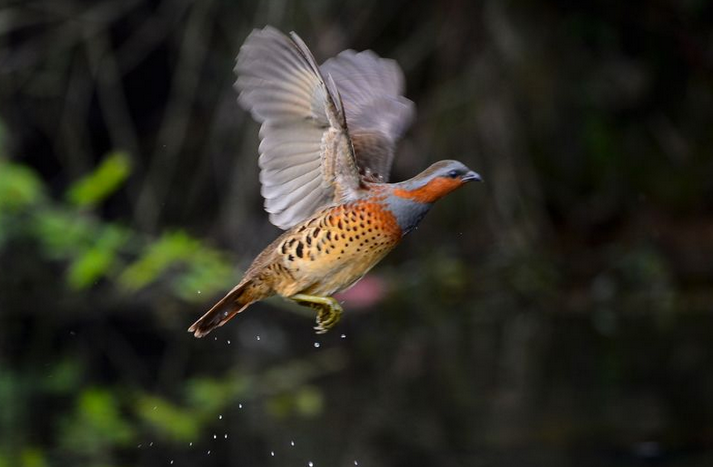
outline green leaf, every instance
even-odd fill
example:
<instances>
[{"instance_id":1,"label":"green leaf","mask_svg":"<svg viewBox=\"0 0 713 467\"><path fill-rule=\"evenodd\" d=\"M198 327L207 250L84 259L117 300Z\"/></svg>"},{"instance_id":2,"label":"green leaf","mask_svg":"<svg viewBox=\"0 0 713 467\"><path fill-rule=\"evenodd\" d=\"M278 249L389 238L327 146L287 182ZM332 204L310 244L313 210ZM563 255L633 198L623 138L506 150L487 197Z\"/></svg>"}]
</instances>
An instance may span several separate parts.
<instances>
[{"instance_id":1,"label":"green leaf","mask_svg":"<svg viewBox=\"0 0 713 467\"><path fill-rule=\"evenodd\" d=\"M189 411L180 408L161 398L150 396L143 396L139 401L137 405L137 415L151 425L163 435L176 441L186 441L196 439L201 428L200 424L197 417Z\"/></svg>"},{"instance_id":2,"label":"green leaf","mask_svg":"<svg viewBox=\"0 0 713 467\"><path fill-rule=\"evenodd\" d=\"M90 388L81 393L78 399L75 414L65 421L61 431L62 435L62 443L66 449L74 452L94 455L98 455L112 448L119 446L125 446L134 440L134 433L130 424L122 417L115 395L107 390L99 388Z\"/></svg>"},{"instance_id":3,"label":"green leaf","mask_svg":"<svg viewBox=\"0 0 713 467\"><path fill-rule=\"evenodd\" d=\"M106 276L112 266L114 265L118 249L126 243L130 237L130 233L116 226L107 225L93 245L84 251L77 257L72 262L69 269L67 278L70 285L76 289L83 289L93 284L100 278Z\"/></svg>"},{"instance_id":4,"label":"green leaf","mask_svg":"<svg viewBox=\"0 0 713 467\"><path fill-rule=\"evenodd\" d=\"M148 246L142 256L123 271L119 277L119 283L128 290L134 291L144 287L155 280L170 267L191 258L194 253L201 248L199 241L182 232L170 232L164 234L156 241Z\"/></svg>"},{"instance_id":5,"label":"green leaf","mask_svg":"<svg viewBox=\"0 0 713 467\"><path fill-rule=\"evenodd\" d=\"M22 467L44 467L48 465L46 460L42 452L39 448L34 447L32 448L27 448L22 452L21 459L21 463Z\"/></svg>"},{"instance_id":6,"label":"green leaf","mask_svg":"<svg viewBox=\"0 0 713 467\"><path fill-rule=\"evenodd\" d=\"M208 297L231 286L236 280L234 269L228 261L224 260L220 252L204 247L194 253L187 265L187 270L176 278L172 285L175 294L187 301L202 302Z\"/></svg>"},{"instance_id":7,"label":"green leaf","mask_svg":"<svg viewBox=\"0 0 713 467\"><path fill-rule=\"evenodd\" d=\"M117 190L123 183L129 175L131 170L131 165L128 153L118 151L109 154L93 172L74 183L67 191L67 199L76 206L84 208L96 206Z\"/></svg>"},{"instance_id":8,"label":"green leaf","mask_svg":"<svg viewBox=\"0 0 713 467\"><path fill-rule=\"evenodd\" d=\"M11 163L0 159L0 213L3 211L17 211L31 206L37 203L44 195L42 183L36 173L27 167L20 165Z\"/></svg>"},{"instance_id":9,"label":"green leaf","mask_svg":"<svg viewBox=\"0 0 713 467\"><path fill-rule=\"evenodd\" d=\"M301 416L312 417L319 415L322 411L324 406L324 399L321 391L317 388L313 386L304 386L295 394L295 406L296 410Z\"/></svg>"},{"instance_id":10,"label":"green leaf","mask_svg":"<svg viewBox=\"0 0 713 467\"><path fill-rule=\"evenodd\" d=\"M76 255L90 244L95 235L95 228L87 218L59 209L44 209L35 216L34 225L35 235L39 240L43 248L52 259L65 259Z\"/></svg>"}]
</instances>

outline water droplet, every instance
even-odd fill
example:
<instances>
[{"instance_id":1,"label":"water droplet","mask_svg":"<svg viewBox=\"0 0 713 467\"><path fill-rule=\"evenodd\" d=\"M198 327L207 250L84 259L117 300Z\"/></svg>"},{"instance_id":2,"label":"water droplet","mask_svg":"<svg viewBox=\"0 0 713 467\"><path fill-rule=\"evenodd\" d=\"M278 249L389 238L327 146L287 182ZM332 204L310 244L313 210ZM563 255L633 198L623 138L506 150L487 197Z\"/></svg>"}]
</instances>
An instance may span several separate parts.
<instances>
[{"instance_id":1,"label":"water droplet","mask_svg":"<svg viewBox=\"0 0 713 467\"><path fill-rule=\"evenodd\" d=\"M357 466L358 466L358 461L356 460L354 460L354 465Z\"/></svg>"},{"instance_id":2,"label":"water droplet","mask_svg":"<svg viewBox=\"0 0 713 467\"><path fill-rule=\"evenodd\" d=\"M228 434L227 433L224 435L224 439L227 439L228 438Z\"/></svg>"},{"instance_id":3,"label":"water droplet","mask_svg":"<svg viewBox=\"0 0 713 467\"><path fill-rule=\"evenodd\" d=\"M137 447L137 448L141 448L142 446L142 444L138 444Z\"/></svg>"},{"instance_id":4,"label":"water droplet","mask_svg":"<svg viewBox=\"0 0 713 467\"><path fill-rule=\"evenodd\" d=\"M196 292L199 294L201 294L201 291L199 290Z\"/></svg>"},{"instance_id":5,"label":"water droplet","mask_svg":"<svg viewBox=\"0 0 713 467\"><path fill-rule=\"evenodd\" d=\"M346 336L345 334L341 334L341 336L339 336L343 339L347 337Z\"/></svg>"},{"instance_id":6,"label":"water droplet","mask_svg":"<svg viewBox=\"0 0 713 467\"><path fill-rule=\"evenodd\" d=\"M290 443L290 445L294 447L295 446L295 442L292 440Z\"/></svg>"},{"instance_id":7,"label":"water droplet","mask_svg":"<svg viewBox=\"0 0 713 467\"><path fill-rule=\"evenodd\" d=\"M221 413L218 417L218 419L222 419L223 417Z\"/></svg>"},{"instance_id":8,"label":"water droplet","mask_svg":"<svg viewBox=\"0 0 713 467\"><path fill-rule=\"evenodd\" d=\"M270 453L273 458L275 455L274 451L270 451L272 452Z\"/></svg>"},{"instance_id":9,"label":"water droplet","mask_svg":"<svg viewBox=\"0 0 713 467\"><path fill-rule=\"evenodd\" d=\"M171 466L174 462L174 460L171 460L170 462Z\"/></svg>"},{"instance_id":10,"label":"water droplet","mask_svg":"<svg viewBox=\"0 0 713 467\"><path fill-rule=\"evenodd\" d=\"M156 410L157 408L157 406L154 406L152 410Z\"/></svg>"},{"instance_id":11,"label":"water droplet","mask_svg":"<svg viewBox=\"0 0 713 467\"><path fill-rule=\"evenodd\" d=\"M308 463L308 467L313 467L314 465L312 461L309 461Z\"/></svg>"},{"instance_id":12,"label":"water droplet","mask_svg":"<svg viewBox=\"0 0 713 467\"><path fill-rule=\"evenodd\" d=\"M215 339L213 340L217 341L218 340L217 336L213 338Z\"/></svg>"},{"instance_id":13,"label":"water droplet","mask_svg":"<svg viewBox=\"0 0 713 467\"><path fill-rule=\"evenodd\" d=\"M217 439L217 435L215 433L213 436L213 439Z\"/></svg>"},{"instance_id":14,"label":"water droplet","mask_svg":"<svg viewBox=\"0 0 713 467\"><path fill-rule=\"evenodd\" d=\"M210 455L211 451L209 449L207 452L207 455Z\"/></svg>"},{"instance_id":15,"label":"water droplet","mask_svg":"<svg viewBox=\"0 0 713 467\"><path fill-rule=\"evenodd\" d=\"M260 341L260 337L258 334L256 337L257 342L258 341Z\"/></svg>"},{"instance_id":16,"label":"water droplet","mask_svg":"<svg viewBox=\"0 0 713 467\"><path fill-rule=\"evenodd\" d=\"M228 339L227 342L228 346L229 345L231 344L231 340Z\"/></svg>"},{"instance_id":17,"label":"water droplet","mask_svg":"<svg viewBox=\"0 0 713 467\"><path fill-rule=\"evenodd\" d=\"M243 407L242 403L239 403L238 406L239 409L242 409Z\"/></svg>"},{"instance_id":18,"label":"water droplet","mask_svg":"<svg viewBox=\"0 0 713 467\"><path fill-rule=\"evenodd\" d=\"M314 346L315 348L319 348L320 347L320 343L316 342L315 341Z\"/></svg>"},{"instance_id":19,"label":"water droplet","mask_svg":"<svg viewBox=\"0 0 713 467\"><path fill-rule=\"evenodd\" d=\"M152 442L150 442L149 446L152 447L154 443Z\"/></svg>"},{"instance_id":20,"label":"water droplet","mask_svg":"<svg viewBox=\"0 0 713 467\"><path fill-rule=\"evenodd\" d=\"M189 446L192 446L194 444L191 442L190 441Z\"/></svg>"}]
</instances>

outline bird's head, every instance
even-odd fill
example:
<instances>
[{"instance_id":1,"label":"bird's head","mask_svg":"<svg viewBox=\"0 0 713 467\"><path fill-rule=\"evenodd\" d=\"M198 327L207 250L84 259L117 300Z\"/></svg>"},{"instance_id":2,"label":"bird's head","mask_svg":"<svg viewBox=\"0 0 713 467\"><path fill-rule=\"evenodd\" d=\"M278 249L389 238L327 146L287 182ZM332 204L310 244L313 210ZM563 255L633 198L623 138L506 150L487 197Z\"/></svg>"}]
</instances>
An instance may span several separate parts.
<instances>
[{"instance_id":1,"label":"bird's head","mask_svg":"<svg viewBox=\"0 0 713 467\"><path fill-rule=\"evenodd\" d=\"M470 169L459 161L451 160L444 160L435 163L416 176L406 181L399 183L397 188L394 189L394 194L400 197L405 198L424 203L432 203L458 188L466 183L473 181L482 181L480 175Z\"/></svg>"}]
</instances>

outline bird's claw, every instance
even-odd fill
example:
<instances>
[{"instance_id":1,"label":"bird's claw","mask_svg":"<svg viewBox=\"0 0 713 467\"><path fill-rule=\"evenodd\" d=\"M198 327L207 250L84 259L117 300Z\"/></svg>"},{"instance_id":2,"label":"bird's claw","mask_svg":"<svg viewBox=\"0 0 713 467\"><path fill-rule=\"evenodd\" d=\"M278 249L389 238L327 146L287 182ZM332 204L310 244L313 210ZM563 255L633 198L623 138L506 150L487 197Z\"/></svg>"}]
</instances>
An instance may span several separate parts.
<instances>
[{"instance_id":1,"label":"bird's claw","mask_svg":"<svg viewBox=\"0 0 713 467\"><path fill-rule=\"evenodd\" d=\"M317 314L316 321L317 325L314 328L317 334L324 334L335 325L340 320L342 311L341 307L337 305L338 306L326 306L319 309Z\"/></svg>"},{"instance_id":2,"label":"bird's claw","mask_svg":"<svg viewBox=\"0 0 713 467\"><path fill-rule=\"evenodd\" d=\"M300 305L309 307L317 311L316 324L314 328L317 334L324 334L335 325L339 322L343 309L337 300L332 297L316 296L301 294L296 294L290 298Z\"/></svg>"}]
</instances>

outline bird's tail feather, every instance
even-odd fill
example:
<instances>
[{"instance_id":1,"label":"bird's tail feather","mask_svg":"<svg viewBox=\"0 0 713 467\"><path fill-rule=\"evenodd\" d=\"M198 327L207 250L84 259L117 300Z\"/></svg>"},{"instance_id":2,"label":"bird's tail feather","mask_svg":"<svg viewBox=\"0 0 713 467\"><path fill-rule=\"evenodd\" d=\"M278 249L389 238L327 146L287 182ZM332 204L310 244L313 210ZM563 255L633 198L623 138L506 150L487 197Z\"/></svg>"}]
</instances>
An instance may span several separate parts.
<instances>
[{"instance_id":1,"label":"bird's tail feather","mask_svg":"<svg viewBox=\"0 0 713 467\"><path fill-rule=\"evenodd\" d=\"M250 280L240 284L233 289L198 320L188 328L188 332L192 332L195 337L199 338L206 335L214 329L223 325L254 302L259 300L265 297L256 297L254 284Z\"/></svg>"}]
</instances>

